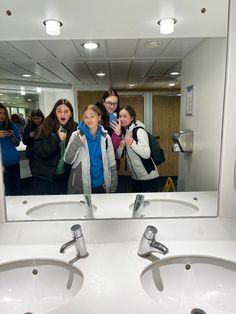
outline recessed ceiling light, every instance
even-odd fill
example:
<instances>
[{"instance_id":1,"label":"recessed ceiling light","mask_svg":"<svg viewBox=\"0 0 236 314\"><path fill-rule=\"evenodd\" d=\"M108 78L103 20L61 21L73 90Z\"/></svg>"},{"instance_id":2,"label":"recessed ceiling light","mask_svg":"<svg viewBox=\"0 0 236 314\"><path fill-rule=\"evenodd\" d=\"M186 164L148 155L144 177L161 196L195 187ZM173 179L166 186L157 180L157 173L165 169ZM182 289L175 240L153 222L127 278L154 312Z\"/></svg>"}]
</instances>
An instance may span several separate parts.
<instances>
[{"instance_id":1,"label":"recessed ceiling light","mask_svg":"<svg viewBox=\"0 0 236 314\"><path fill-rule=\"evenodd\" d=\"M177 71L174 71L169 74L174 76L177 75L178 75L181 73Z\"/></svg>"},{"instance_id":2,"label":"recessed ceiling light","mask_svg":"<svg viewBox=\"0 0 236 314\"><path fill-rule=\"evenodd\" d=\"M23 77L28 78L32 76L31 74L22 74Z\"/></svg>"},{"instance_id":3,"label":"recessed ceiling light","mask_svg":"<svg viewBox=\"0 0 236 314\"><path fill-rule=\"evenodd\" d=\"M167 17L169 18L164 18L158 21L157 23L160 27L160 33L163 34L169 34L174 32L174 24L178 21L174 18Z\"/></svg>"},{"instance_id":4,"label":"recessed ceiling light","mask_svg":"<svg viewBox=\"0 0 236 314\"><path fill-rule=\"evenodd\" d=\"M102 77L106 75L105 73L101 72L95 74L98 75L96 76Z\"/></svg>"},{"instance_id":5,"label":"recessed ceiling light","mask_svg":"<svg viewBox=\"0 0 236 314\"><path fill-rule=\"evenodd\" d=\"M33 100L29 98L29 99L26 100L30 102Z\"/></svg>"},{"instance_id":6,"label":"recessed ceiling light","mask_svg":"<svg viewBox=\"0 0 236 314\"><path fill-rule=\"evenodd\" d=\"M177 93L179 94L176 94L176 96L181 96L181 93Z\"/></svg>"},{"instance_id":7,"label":"recessed ceiling light","mask_svg":"<svg viewBox=\"0 0 236 314\"><path fill-rule=\"evenodd\" d=\"M85 42L87 43L83 43L82 46L87 49L97 49L99 47L98 43L94 42Z\"/></svg>"},{"instance_id":8,"label":"recessed ceiling light","mask_svg":"<svg viewBox=\"0 0 236 314\"><path fill-rule=\"evenodd\" d=\"M127 85L130 87L134 87L136 85L132 83Z\"/></svg>"},{"instance_id":9,"label":"recessed ceiling light","mask_svg":"<svg viewBox=\"0 0 236 314\"><path fill-rule=\"evenodd\" d=\"M43 22L43 23L46 27L46 32L48 35L57 36L55 35L60 35L60 28L62 25L63 24L59 21L54 19L49 19Z\"/></svg>"},{"instance_id":10,"label":"recessed ceiling light","mask_svg":"<svg viewBox=\"0 0 236 314\"><path fill-rule=\"evenodd\" d=\"M145 42L144 45L146 48L159 48L161 46L161 42L159 41L148 41L150 42Z\"/></svg>"},{"instance_id":11,"label":"recessed ceiling light","mask_svg":"<svg viewBox=\"0 0 236 314\"><path fill-rule=\"evenodd\" d=\"M172 86L170 87L177 85L174 83L170 83L167 85Z\"/></svg>"}]
</instances>

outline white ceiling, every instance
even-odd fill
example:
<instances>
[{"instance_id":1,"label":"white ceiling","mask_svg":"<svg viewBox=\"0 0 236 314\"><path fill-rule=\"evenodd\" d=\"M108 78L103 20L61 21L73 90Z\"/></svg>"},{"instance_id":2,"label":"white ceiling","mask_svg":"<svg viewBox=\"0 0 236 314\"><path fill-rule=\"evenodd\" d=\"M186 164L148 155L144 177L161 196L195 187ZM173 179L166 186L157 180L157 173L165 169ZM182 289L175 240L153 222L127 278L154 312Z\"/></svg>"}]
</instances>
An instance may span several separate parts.
<instances>
[{"instance_id":1,"label":"white ceiling","mask_svg":"<svg viewBox=\"0 0 236 314\"><path fill-rule=\"evenodd\" d=\"M200 0L196 1L182 0L149 0L145 2L138 0L121 0L117 1L101 0L67 0L0 0L0 83L2 88L9 89L9 86L24 85L42 86L49 87L53 82L58 87L65 87L69 84L75 84L80 89L102 89L109 86L119 90L129 88L128 83L134 83L136 89L154 89L165 90L169 88L168 83L174 79L169 75L172 70L181 70L181 60L187 54L206 37L223 37L227 35L227 12L228 8L226 0ZM161 18L170 16L176 18L175 32L170 38L160 34L157 22ZM62 22L61 35L53 37L46 34L43 21L50 18L57 19ZM86 40L94 40L99 43L99 48L94 51L86 51L81 45ZM151 40L160 41L160 47L149 49L145 47L144 43ZM95 74L102 71L106 73L106 77L100 78ZM29 79L25 79L21 76L26 72L33 76ZM176 87L180 88L180 76L176 80ZM206 8L206 13L201 13L201 8ZM11 17L6 14L7 10L11 11Z\"/></svg>"}]
</instances>

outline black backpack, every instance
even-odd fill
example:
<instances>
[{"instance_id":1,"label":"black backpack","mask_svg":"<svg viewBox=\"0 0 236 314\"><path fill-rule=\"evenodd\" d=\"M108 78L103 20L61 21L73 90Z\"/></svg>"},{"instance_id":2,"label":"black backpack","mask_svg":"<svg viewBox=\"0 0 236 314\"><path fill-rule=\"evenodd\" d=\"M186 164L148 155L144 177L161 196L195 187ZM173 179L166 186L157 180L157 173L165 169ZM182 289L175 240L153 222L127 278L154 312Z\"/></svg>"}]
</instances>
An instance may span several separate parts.
<instances>
[{"instance_id":1,"label":"black backpack","mask_svg":"<svg viewBox=\"0 0 236 314\"><path fill-rule=\"evenodd\" d=\"M164 152L159 143L157 139L151 134L142 127L135 127L133 130L133 138L136 142L138 141L137 136L137 132L139 128L141 128L145 130L147 132L149 140L149 144L151 152L151 157L157 166L165 162L165 159ZM142 159L141 156L140 158Z\"/></svg>"}]
</instances>

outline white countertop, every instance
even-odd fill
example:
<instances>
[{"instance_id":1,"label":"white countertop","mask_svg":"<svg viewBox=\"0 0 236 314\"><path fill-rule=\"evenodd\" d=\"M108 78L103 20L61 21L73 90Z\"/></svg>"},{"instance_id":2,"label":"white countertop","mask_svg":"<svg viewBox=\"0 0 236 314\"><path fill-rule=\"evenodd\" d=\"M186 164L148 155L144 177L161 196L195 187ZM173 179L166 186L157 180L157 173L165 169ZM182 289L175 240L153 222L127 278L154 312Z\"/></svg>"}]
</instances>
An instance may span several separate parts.
<instances>
[{"instance_id":1,"label":"white countertop","mask_svg":"<svg viewBox=\"0 0 236 314\"><path fill-rule=\"evenodd\" d=\"M29 196L23 195L21 196L6 196L7 217L8 221L43 220L46 218L36 218L26 215L26 212L30 209L36 206L57 202L65 202L82 201L82 195L51 195ZM145 197L145 200L153 200L157 199L162 200L167 200L181 202L183 201L198 207L200 209L191 215L191 217L209 217L217 215L217 192L213 191L208 191L206 192L177 192L143 193ZM132 218L132 210L129 206L134 203L137 193L116 193L112 194L92 194L92 202L97 208L94 212L94 218L98 219L111 218L109 219L118 218ZM68 210L68 215L63 219L71 219L76 217L71 217ZM177 211L175 217L179 217Z\"/></svg>"},{"instance_id":2,"label":"white countertop","mask_svg":"<svg viewBox=\"0 0 236 314\"><path fill-rule=\"evenodd\" d=\"M59 309L49 312L51 314L91 314L95 313L114 314L122 313L137 314L166 314L158 311L156 303L146 294L141 285L140 277L142 270L152 262L137 255L138 247L143 233L147 225L152 224L158 228L157 240L167 246L170 252L165 256L178 255L192 255L197 254L222 257L236 262L236 219L202 218L187 219L160 219L132 220L128 219L110 220L79 221L82 227L89 255L87 258L76 261L73 265L78 267L84 275L84 283L78 294L70 302ZM65 254L58 253L61 245L71 239L70 227L76 222L66 221L46 222L11 222L0 225L0 263L27 258L51 258L70 262L75 258L75 251L74 247L67 250ZM159 254L153 254L159 258L165 258Z\"/></svg>"}]
</instances>

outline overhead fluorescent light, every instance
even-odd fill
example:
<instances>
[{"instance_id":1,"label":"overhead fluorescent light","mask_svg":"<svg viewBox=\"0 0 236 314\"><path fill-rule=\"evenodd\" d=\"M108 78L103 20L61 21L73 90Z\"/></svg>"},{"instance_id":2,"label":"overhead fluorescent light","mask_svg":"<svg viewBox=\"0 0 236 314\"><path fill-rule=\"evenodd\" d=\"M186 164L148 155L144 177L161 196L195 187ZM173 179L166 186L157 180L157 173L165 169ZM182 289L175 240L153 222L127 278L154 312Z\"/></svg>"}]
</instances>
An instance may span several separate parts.
<instances>
[{"instance_id":1,"label":"overhead fluorescent light","mask_svg":"<svg viewBox=\"0 0 236 314\"><path fill-rule=\"evenodd\" d=\"M32 76L31 74L22 74L23 77L28 78Z\"/></svg>"}]
</instances>

